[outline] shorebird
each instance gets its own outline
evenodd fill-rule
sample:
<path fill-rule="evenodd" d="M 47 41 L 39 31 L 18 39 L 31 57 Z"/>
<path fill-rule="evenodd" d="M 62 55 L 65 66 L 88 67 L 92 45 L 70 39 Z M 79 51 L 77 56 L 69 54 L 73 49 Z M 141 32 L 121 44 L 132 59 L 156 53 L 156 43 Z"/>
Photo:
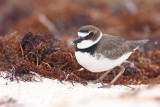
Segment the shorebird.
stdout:
<path fill-rule="evenodd" d="M 88 25 L 81 27 L 78 31 L 78 38 L 72 42 L 75 44 L 76 44 L 75 55 L 77 60 L 79 64 L 88 70 L 92 72 L 105 72 L 103 75 L 96 80 L 95 79 L 96 84 L 97 82 L 101 82 L 102 84 L 101 88 L 109 87 L 124 73 L 125 69 L 121 64 L 140 46 L 144 44 L 150 40 L 127 40 L 123 38 L 120 37 L 107 34 L 102 34 L 102 33 L 99 28 L 96 27 L 92 25 Z M 116 67 L 119 66 L 121 70 L 117 76 L 109 83 L 106 85 L 104 85 L 102 81 L 105 76 L 115 67 Z"/>

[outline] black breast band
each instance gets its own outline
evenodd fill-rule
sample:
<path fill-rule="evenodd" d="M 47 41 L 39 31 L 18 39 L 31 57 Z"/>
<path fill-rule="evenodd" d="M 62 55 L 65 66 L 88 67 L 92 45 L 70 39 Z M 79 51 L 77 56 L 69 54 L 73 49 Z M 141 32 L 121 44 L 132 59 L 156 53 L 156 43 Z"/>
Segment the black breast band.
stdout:
<path fill-rule="evenodd" d="M 97 42 L 96 44 L 95 44 L 92 46 L 84 49 L 80 49 L 76 46 L 75 52 L 76 50 L 76 52 L 79 51 L 84 53 L 85 52 L 89 53 L 93 55 L 98 44 Z"/>

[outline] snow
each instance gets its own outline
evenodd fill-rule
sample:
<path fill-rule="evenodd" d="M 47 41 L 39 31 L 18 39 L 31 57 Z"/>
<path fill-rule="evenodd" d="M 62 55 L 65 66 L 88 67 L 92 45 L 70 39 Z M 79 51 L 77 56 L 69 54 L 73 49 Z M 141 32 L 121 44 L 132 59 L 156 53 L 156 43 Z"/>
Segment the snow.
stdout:
<path fill-rule="evenodd" d="M 151 87 L 152 88 L 146 88 L 149 86 L 145 85 L 132 85 L 135 89 L 137 89 L 134 91 L 129 88 L 125 86 L 121 85 L 115 85 L 110 88 L 97 88 L 102 85 L 100 84 L 94 84 L 90 83 L 86 86 L 82 86 L 84 85 L 78 83 L 74 83 L 74 87 L 71 82 L 64 82 L 62 83 L 56 80 L 54 80 L 45 78 L 44 77 L 42 82 L 26 82 L 20 81 L 18 84 L 16 80 L 12 82 L 6 79 L 0 78 L 0 99 L 1 99 L 7 96 L 7 97 L 12 98 L 16 100 L 18 105 L 21 105 L 21 107 L 89 107 L 106 106 L 110 106 L 114 107 L 118 106 L 129 107 L 127 106 L 134 107 L 143 107 L 143 106 L 147 107 L 152 106 L 152 107 L 156 107 L 160 106 L 160 92 L 159 94 L 160 85 L 156 85 Z M 6 104 L 2 106 L 6 107 Z M 135 91 L 138 90 L 141 90 L 139 91 Z"/>

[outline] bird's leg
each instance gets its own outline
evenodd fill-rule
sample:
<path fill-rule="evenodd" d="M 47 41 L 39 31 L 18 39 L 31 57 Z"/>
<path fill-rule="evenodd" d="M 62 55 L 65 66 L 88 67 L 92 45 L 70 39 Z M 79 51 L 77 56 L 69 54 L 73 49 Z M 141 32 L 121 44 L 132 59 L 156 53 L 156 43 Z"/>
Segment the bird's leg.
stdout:
<path fill-rule="evenodd" d="M 124 73 L 125 69 L 122 65 L 120 66 L 121 70 L 117 76 L 109 83 L 107 85 L 103 85 L 99 88 L 110 88 L 117 79 Z"/>
<path fill-rule="evenodd" d="M 102 79 L 103 81 L 103 78 L 113 69 L 106 71 L 102 76 L 92 82 L 95 83 L 99 83 L 99 82 L 103 85 L 104 85 Z"/>

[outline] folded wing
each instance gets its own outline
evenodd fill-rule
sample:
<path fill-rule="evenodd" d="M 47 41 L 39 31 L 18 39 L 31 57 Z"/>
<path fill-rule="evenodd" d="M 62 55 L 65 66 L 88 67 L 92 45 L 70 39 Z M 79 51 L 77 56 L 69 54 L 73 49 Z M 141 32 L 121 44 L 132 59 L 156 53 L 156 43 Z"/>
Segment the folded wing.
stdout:
<path fill-rule="evenodd" d="M 105 34 L 105 36 L 104 34 L 100 42 L 99 43 L 99 47 L 97 47 L 98 49 L 97 48 L 97 53 L 103 53 L 101 54 L 108 58 L 112 59 L 116 59 L 120 57 L 124 54 L 129 52 L 133 52 L 140 46 L 146 43 L 147 42 L 149 41 L 147 40 L 131 40 L 133 41 L 126 40 L 117 36 L 114 36 Z"/>

